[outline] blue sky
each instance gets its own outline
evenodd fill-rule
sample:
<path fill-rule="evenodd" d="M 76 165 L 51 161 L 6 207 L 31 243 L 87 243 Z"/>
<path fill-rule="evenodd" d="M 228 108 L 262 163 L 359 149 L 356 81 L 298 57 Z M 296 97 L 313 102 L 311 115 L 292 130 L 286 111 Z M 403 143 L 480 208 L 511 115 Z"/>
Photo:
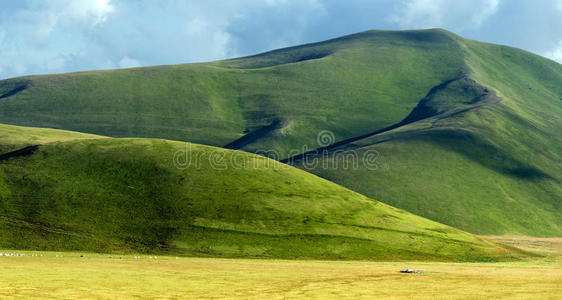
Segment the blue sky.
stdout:
<path fill-rule="evenodd" d="M 66 72 L 83 70 L 117 68 L 205 61 L 248 55 L 282 47 L 323 40 L 370 29 L 416 29 L 440 27 L 472 39 L 515 46 L 550 58 L 562 63 L 562 0 L 354 0 L 204 0 L 198 1 L 134 0 L 0 0 L 0 79 L 23 75 Z"/>

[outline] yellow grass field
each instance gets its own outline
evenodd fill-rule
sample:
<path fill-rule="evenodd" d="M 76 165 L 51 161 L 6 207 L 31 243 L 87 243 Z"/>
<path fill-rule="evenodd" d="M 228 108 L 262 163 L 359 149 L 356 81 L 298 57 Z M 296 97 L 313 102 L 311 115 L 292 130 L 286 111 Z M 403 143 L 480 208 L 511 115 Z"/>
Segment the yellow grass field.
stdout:
<path fill-rule="evenodd" d="M 562 257 L 562 238 L 548 238 L 532 237 L 510 236 L 482 236 L 485 238 L 494 240 L 501 243 L 519 248 L 528 251 L 540 253 L 548 256 L 560 258 Z"/>
<path fill-rule="evenodd" d="M 382 262 L 342 261 L 307 261 L 160 257 L 79 253 L 42 252 L 43 256 L 31 256 L 40 252 L 2 250 L 3 253 L 26 254 L 22 256 L 0 257 L 0 298 L 19 298 L 24 299 L 43 298 L 79 298 L 83 299 L 108 298 L 152 298 L 167 299 L 186 298 L 209 299 L 223 298 L 232 299 L 284 299 L 288 298 L 345 299 L 377 298 L 458 299 L 514 298 L 529 299 L 562 299 L 562 262 L 557 254 L 533 261 L 500 263 Z M 424 271 L 420 274 L 400 274 L 399 270 L 409 268 Z M 559 250 L 556 243 L 550 243 L 543 251 L 552 246 Z"/>

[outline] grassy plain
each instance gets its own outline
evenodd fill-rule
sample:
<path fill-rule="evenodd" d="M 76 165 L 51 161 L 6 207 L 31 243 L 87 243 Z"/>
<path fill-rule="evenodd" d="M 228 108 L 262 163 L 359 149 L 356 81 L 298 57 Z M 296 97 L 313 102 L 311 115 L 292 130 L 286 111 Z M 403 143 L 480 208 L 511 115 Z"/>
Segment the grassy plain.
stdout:
<path fill-rule="evenodd" d="M 423 299 L 559 299 L 562 295 L 562 262 L 558 260 L 543 260 L 502 263 L 461 263 L 405 262 L 325 261 L 199 258 L 151 257 L 144 255 L 139 258 L 130 255 L 120 256 L 105 254 L 43 252 L 43 257 L 29 256 L 38 252 L 20 252 L 27 255 L 22 257 L 0 257 L 2 276 L 0 283 L 0 298 L 38 299 L 53 298 L 79 298 L 84 299 L 107 298 L 138 298 L 161 299 L 191 298 L 204 299 L 284 299 L 288 298 L 329 299 L 365 299 L 369 298 L 402 299 L 414 298 Z M 398 271 L 407 268 L 424 271 L 420 274 L 402 274 Z"/>

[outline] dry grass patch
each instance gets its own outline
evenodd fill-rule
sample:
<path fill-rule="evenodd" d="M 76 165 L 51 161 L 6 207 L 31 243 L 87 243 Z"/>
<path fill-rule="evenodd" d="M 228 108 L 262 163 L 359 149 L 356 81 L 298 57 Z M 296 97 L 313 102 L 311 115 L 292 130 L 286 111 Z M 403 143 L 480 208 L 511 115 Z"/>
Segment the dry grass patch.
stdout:
<path fill-rule="evenodd" d="M 541 253 L 550 256 L 556 256 L 559 260 L 562 255 L 562 237 L 545 238 L 541 237 L 517 236 L 483 236 L 483 237 L 494 240 L 498 242 L 519 248 L 524 250 Z"/>
<path fill-rule="evenodd" d="M 64 258 L 56 257 L 57 253 L 45 253 L 43 257 L 33 257 L 29 256 L 19 257 L 0 257 L 3 278 L 0 284 L 0 298 L 160 298 L 165 299 L 184 298 L 213 299 L 221 298 L 236 299 L 282 299 L 289 298 L 342 299 L 379 298 L 474 299 L 498 298 L 559 299 L 562 295 L 562 266 L 561 262 L 463 263 L 388 262 L 334 261 L 301 261 L 162 257 L 156 259 L 146 256 L 136 259 L 132 256 L 117 256 L 71 253 L 64 253 Z M 402 274 L 398 271 L 405 268 L 421 269 L 423 274 Z"/>

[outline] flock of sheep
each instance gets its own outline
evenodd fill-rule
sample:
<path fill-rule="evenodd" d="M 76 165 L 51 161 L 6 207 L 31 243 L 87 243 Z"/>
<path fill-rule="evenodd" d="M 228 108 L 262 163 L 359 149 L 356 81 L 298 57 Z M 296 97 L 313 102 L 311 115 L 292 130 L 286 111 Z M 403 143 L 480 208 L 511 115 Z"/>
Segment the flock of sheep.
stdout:
<path fill-rule="evenodd" d="M 0 256 L 26 256 L 26 254 L 22 254 L 18 253 L 14 254 L 15 253 L 1 253 L 0 251 Z M 32 254 L 29 256 L 38 256 L 42 257 L 44 255 L 42 254 Z"/>

